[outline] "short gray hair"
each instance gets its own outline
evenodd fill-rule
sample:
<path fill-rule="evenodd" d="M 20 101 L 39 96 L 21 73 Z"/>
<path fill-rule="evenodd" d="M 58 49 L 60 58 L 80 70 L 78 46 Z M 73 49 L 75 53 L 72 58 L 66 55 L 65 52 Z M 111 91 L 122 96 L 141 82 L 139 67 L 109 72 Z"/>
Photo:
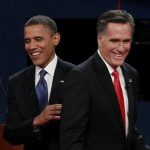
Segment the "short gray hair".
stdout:
<path fill-rule="evenodd" d="M 132 29 L 132 34 L 134 33 L 135 23 L 134 24 L 134 19 L 131 14 L 130 15 L 127 11 L 123 10 L 110 10 L 105 12 L 98 18 L 97 25 L 97 34 L 100 33 L 101 33 L 105 32 L 106 26 L 107 28 L 108 23 L 129 23 Z"/>
<path fill-rule="evenodd" d="M 24 27 L 35 25 L 41 24 L 42 25 L 46 26 L 49 30 L 51 33 L 51 34 L 55 34 L 57 31 L 57 26 L 55 21 L 51 18 L 47 16 L 41 15 L 37 15 L 32 17 L 26 22 Z"/>

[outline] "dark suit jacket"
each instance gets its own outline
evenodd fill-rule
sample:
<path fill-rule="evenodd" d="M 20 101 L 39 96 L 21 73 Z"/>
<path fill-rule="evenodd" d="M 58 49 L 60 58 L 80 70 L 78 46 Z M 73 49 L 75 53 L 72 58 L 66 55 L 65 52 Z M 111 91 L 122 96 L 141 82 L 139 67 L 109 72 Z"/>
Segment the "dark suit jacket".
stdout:
<path fill-rule="evenodd" d="M 59 150 L 58 135 L 59 127 L 59 121 L 51 121 L 46 125 L 41 127 L 39 132 L 34 132 L 33 125 L 32 125 L 34 117 L 36 116 L 40 113 L 38 103 L 37 97 L 35 91 L 35 67 L 36 66 L 32 65 L 9 78 L 8 89 L 8 107 L 7 122 L 4 133 L 4 138 L 12 144 L 24 144 L 24 149 L 27 150 Z M 61 103 L 61 90 L 65 77 L 70 70 L 74 67 L 74 65 L 64 61 L 60 59 L 59 58 L 57 64 L 52 85 L 52 89 L 49 101 L 49 104 L 60 103 Z"/>
<path fill-rule="evenodd" d="M 61 150 L 145 150 L 144 141 L 141 135 L 137 131 L 134 127 L 135 120 L 136 116 L 136 111 L 135 104 L 138 97 L 138 79 L 136 70 L 127 64 L 122 65 L 122 70 L 125 78 L 126 86 L 129 102 L 129 112 L 128 116 L 129 120 L 129 128 L 128 135 L 126 138 L 124 127 L 122 121 L 117 98 L 115 92 L 111 77 L 106 66 L 100 57 L 96 52 L 95 54 L 86 61 L 72 70 L 67 77 L 64 87 L 63 102 L 62 117 L 60 129 L 60 136 Z"/>

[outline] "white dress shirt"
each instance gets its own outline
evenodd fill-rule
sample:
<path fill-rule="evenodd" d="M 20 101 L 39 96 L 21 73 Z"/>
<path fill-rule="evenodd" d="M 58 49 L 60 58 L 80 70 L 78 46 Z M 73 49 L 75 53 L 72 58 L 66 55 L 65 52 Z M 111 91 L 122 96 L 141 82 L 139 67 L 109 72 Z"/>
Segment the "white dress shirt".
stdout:
<path fill-rule="evenodd" d="M 46 72 L 47 70 L 47 73 L 44 78 L 45 78 L 46 82 L 47 82 L 48 90 L 48 99 L 49 101 L 51 90 L 51 89 L 53 81 L 54 74 L 57 63 L 58 58 L 56 54 L 53 59 L 44 69 Z M 40 78 L 40 74 L 38 73 L 44 68 L 42 68 L 38 66 L 36 66 L 35 75 L 35 88 Z"/>

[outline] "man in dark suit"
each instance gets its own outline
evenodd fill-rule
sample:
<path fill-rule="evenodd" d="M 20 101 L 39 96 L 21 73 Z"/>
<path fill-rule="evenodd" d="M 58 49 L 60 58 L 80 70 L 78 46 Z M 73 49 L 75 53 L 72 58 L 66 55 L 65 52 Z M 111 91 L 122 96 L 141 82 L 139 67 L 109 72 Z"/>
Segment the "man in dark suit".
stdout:
<path fill-rule="evenodd" d="M 75 66 L 72 64 L 64 61 L 57 57 L 55 52 L 55 48 L 59 43 L 60 39 L 60 35 L 57 31 L 57 27 L 55 21 L 47 16 L 39 15 L 34 16 L 27 21 L 24 27 L 24 35 L 25 47 L 26 51 L 34 64 L 15 74 L 9 78 L 8 91 L 8 109 L 7 120 L 5 129 L 4 134 L 5 139 L 12 144 L 24 144 L 24 150 L 59 150 L 59 137 L 58 139 L 59 131 L 59 124 L 61 107 L 62 107 L 60 99 L 61 99 L 61 90 L 66 74 Z M 44 89 L 42 93 L 47 92 L 47 102 L 44 104 L 49 103 L 40 111 L 40 106 L 38 94 L 40 93 L 36 89 L 37 85 L 40 80 L 40 74 L 41 69 L 42 70 L 47 73 L 44 77 L 44 83 L 46 86 L 46 90 Z M 42 101 L 46 100 L 43 97 Z"/>
<path fill-rule="evenodd" d="M 136 70 L 124 61 L 128 54 L 129 53 L 132 40 L 132 36 L 134 31 L 134 20 L 130 14 L 125 11 L 119 10 L 110 10 L 100 16 L 97 23 L 97 35 L 98 51 L 86 61 L 79 65 L 70 72 L 65 80 L 63 98 L 63 104 L 61 117 L 60 134 L 60 144 L 61 150 L 148 150 L 149 148 L 144 142 L 142 137 L 134 126 L 136 115 L 136 110 L 135 105 L 138 98 L 138 75 Z M 112 74 L 114 71 L 119 73 L 120 82 L 121 86 L 120 90 L 123 94 L 121 105 L 117 93 L 113 84 L 115 80 Z"/>

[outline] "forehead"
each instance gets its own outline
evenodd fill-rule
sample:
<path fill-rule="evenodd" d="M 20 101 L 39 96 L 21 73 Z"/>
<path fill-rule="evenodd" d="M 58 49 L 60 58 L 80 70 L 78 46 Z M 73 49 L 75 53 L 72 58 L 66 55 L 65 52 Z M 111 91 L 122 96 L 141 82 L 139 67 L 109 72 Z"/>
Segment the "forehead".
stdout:
<path fill-rule="evenodd" d="M 106 35 L 114 37 L 118 37 L 116 36 L 121 37 L 131 38 L 132 36 L 132 29 L 129 23 L 109 23 L 106 28 L 105 32 L 105 36 Z"/>
<path fill-rule="evenodd" d="M 112 33 L 112 31 L 116 32 L 123 31 L 128 32 L 132 32 L 132 29 L 129 23 L 108 23 L 107 27 L 106 28 L 106 32 L 111 31 Z"/>
<path fill-rule="evenodd" d="M 50 31 L 47 26 L 40 24 L 36 24 L 38 25 L 34 25 L 26 26 L 24 28 L 24 32 L 25 36 L 27 34 L 37 34 L 42 33 L 40 34 L 45 33 L 50 33 Z"/>

